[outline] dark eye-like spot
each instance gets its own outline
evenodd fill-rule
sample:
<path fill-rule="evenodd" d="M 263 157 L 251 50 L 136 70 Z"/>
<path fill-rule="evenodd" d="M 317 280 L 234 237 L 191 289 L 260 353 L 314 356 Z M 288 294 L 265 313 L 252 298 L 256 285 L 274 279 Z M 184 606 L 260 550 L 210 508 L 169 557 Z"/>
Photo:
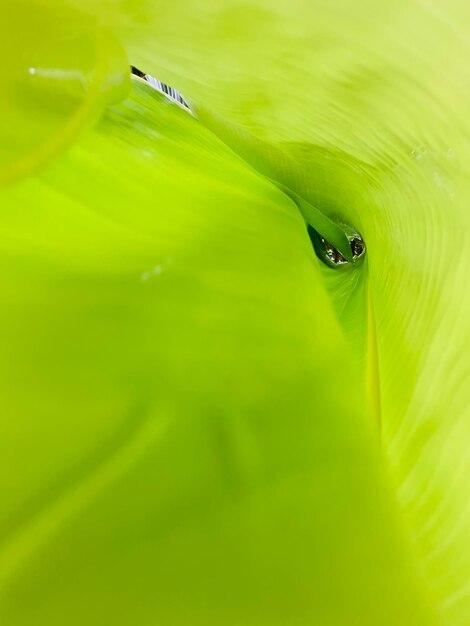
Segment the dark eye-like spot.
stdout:
<path fill-rule="evenodd" d="M 334 268 L 353 266 L 358 263 L 364 258 L 366 250 L 365 243 L 360 234 L 350 227 L 345 228 L 345 233 L 349 241 L 353 259 L 352 262 L 348 261 L 338 250 L 316 231 L 310 226 L 308 226 L 308 232 L 315 251 L 318 258 L 328 266 Z"/>
<path fill-rule="evenodd" d="M 364 254 L 365 250 L 365 246 L 364 242 L 360 236 L 361 235 L 355 235 L 350 241 L 350 245 L 353 256 L 353 261 L 359 258 Z"/>

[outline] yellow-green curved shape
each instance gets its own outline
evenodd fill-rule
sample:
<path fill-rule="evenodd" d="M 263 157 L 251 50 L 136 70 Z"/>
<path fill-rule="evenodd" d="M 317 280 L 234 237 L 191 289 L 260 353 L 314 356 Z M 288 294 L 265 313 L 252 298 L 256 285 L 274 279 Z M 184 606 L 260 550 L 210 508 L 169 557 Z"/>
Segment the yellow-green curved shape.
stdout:
<path fill-rule="evenodd" d="M 2 0 L 0 4 L 1 20 L 0 54 L 2 59 L 2 88 L 0 102 L 0 184 L 7 183 L 33 172 L 50 161 L 74 141 L 82 130 L 96 122 L 107 105 L 124 97 L 129 85 L 128 65 L 125 53 L 111 33 L 97 25 L 96 19 L 61 2 L 50 2 L 23 0 Z"/>
<path fill-rule="evenodd" d="M 331 2 L 174 0 L 162 2 L 75 3 L 118 36 L 133 64 L 178 88 L 189 99 L 279 148 L 295 163 L 295 191 L 326 215 L 347 220 L 361 232 L 367 244 L 367 260 L 361 267 L 332 271 L 315 258 L 302 215 L 294 202 L 209 128 L 141 83 L 46 168 L 0 191 L 1 360 L 0 481 L 0 621 L 7 626 L 145 625 L 190 626 L 466 626 L 470 612 L 469 397 L 469 237 L 470 163 L 468 73 L 470 8 L 458 1 Z M 25 137 L 32 120 L 22 116 Z"/>

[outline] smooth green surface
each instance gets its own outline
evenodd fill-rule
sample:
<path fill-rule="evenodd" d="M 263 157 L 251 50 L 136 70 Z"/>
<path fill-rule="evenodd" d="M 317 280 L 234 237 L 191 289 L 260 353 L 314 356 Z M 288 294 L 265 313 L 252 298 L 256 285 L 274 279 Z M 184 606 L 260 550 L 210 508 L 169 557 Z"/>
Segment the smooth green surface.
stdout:
<path fill-rule="evenodd" d="M 95 20 L 61 2 L 37 0 L 1 0 L 0 56 L 3 60 L 0 105 L 0 184 L 15 180 L 49 162 L 75 140 L 81 131 L 99 118 L 108 103 L 122 99 L 127 91 L 129 80 L 127 59 L 117 40 L 107 31 L 98 27 Z"/>
<path fill-rule="evenodd" d="M 308 187 L 309 177 L 307 172 L 303 172 L 301 167 L 303 159 L 293 159 L 287 151 L 260 140 L 241 127 L 230 124 L 225 120 L 216 116 L 211 112 L 197 105 L 193 105 L 193 111 L 198 120 L 220 138 L 237 154 L 248 164 L 254 168 L 293 200 L 298 207 L 306 222 L 340 251 L 347 260 L 352 261 L 352 256 L 349 242 L 343 230 L 336 222 L 315 206 L 309 202 L 309 193 L 298 194 L 298 189 L 303 191 Z"/>
<path fill-rule="evenodd" d="M 295 192 L 326 215 L 347 220 L 363 234 L 368 250 L 365 264 L 345 272 L 329 270 L 315 258 L 297 205 L 197 120 L 141 85 L 47 168 L 0 191 L 1 347 L 0 491 L 0 617 L 3 625 L 172 625 L 467 626 L 469 617 L 470 544 L 469 495 L 469 229 L 470 171 L 468 71 L 470 11 L 464 2 L 297 2 L 181 0 L 176 2 L 78 3 L 120 37 L 132 63 L 166 81 L 206 109 L 282 149 L 297 164 L 292 179 Z M 26 138 L 36 118 L 21 117 Z M 34 157 L 29 172 L 45 164 Z M 4 115 L 0 129 L 10 128 Z"/>

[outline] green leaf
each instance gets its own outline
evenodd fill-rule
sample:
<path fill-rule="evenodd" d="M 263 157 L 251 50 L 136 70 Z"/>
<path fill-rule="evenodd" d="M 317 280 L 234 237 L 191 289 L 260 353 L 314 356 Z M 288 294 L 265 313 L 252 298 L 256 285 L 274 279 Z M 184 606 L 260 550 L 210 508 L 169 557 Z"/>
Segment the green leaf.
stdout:
<path fill-rule="evenodd" d="M 108 112 L 98 126 L 44 174 L 3 191 L 2 254 L 3 299 L 1 395 L 8 420 L 2 420 L 2 550 L 0 560 L 3 624 L 133 624 L 137 623 L 198 624 L 302 624 L 321 621 L 394 624 L 411 617 L 414 624 L 430 623 L 394 506 L 354 359 L 331 307 L 302 217 L 294 203 L 240 160 L 196 120 L 145 86 L 135 86 L 131 98 Z"/>
<path fill-rule="evenodd" d="M 381 3 L 368 0 L 296 3 L 289 0 L 221 3 L 178 1 L 163 7 L 142 2 L 138 18 L 122 29 L 132 62 L 171 84 L 218 115 L 285 150 L 292 146 L 292 157 L 302 162 L 309 176 L 297 178 L 304 187 L 295 190 L 328 216 L 339 216 L 362 232 L 368 248 L 368 275 L 376 328 L 377 352 L 383 447 L 414 554 L 432 603 L 444 623 L 466 625 L 470 611 L 470 497 L 467 481 L 470 469 L 469 361 L 466 347 L 470 343 L 469 240 L 470 163 L 468 65 L 470 50 L 468 4 L 456 1 L 413 3 L 403 0 Z M 345 301 L 356 311 L 365 297 L 361 290 Z M 342 288 L 330 290 L 332 300 L 339 301 Z M 350 335 L 353 316 L 348 316 L 344 331 Z M 133 35 L 138 26 L 138 45 Z"/>
<path fill-rule="evenodd" d="M 469 611 L 468 376 L 469 306 L 468 183 L 468 9 L 463 3 L 355 2 L 223 2 L 176 0 L 171 2 L 114 4 L 115 13 L 97 3 L 79 3 L 115 29 L 125 43 L 130 62 L 174 85 L 195 103 L 282 151 L 291 166 L 288 190 L 329 218 L 343 220 L 361 231 L 367 245 L 367 262 L 347 272 L 329 270 L 315 258 L 298 205 L 278 187 L 261 174 L 250 150 L 236 154 L 200 122 L 145 87 L 135 85 L 129 99 L 107 110 L 99 123 L 43 173 L 1 191 L 1 396 L 6 419 L 1 420 L 0 615 L 6 626 L 103 624 L 234 625 L 467 625 Z M 34 136 L 35 117 L 19 112 L 25 137 Z M 15 101 L 45 116 L 38 102 L 20 98 Z M 65 103 L 66 82 L 60 81 L 57 104 Z M 35 153 L 29 139 L 20 155 Z"/>

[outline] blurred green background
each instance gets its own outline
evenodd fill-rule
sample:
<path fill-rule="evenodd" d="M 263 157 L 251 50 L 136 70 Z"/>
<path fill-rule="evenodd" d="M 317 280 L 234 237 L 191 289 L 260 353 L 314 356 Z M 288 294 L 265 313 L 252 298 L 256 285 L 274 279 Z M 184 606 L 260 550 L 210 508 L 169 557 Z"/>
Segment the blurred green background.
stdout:
<path fill-rule="evenodd" d="M 465 626 L 469 621 L 470 528 L 469 519 L 469 239 L 469 10 L 464 2 L 269 1 L 75 2 L 2 0 L 1 49 L 7 59 L 0 102 L 0 320 L 2 417 L 0 421 L 0 620 L 6 626 L 148 626 L 161 625 L 294 626 Z M 365 264 L 342 271 L 329 270 L 316 258 L 297 204 L 223 142 L 223 134 L 144 85 L 129 81 L 129 62 L 173 85 L 195 104 L 281 148 L 296 164 L 291 186 L 326 215 L 358 227 L 368 245 Z"/>

